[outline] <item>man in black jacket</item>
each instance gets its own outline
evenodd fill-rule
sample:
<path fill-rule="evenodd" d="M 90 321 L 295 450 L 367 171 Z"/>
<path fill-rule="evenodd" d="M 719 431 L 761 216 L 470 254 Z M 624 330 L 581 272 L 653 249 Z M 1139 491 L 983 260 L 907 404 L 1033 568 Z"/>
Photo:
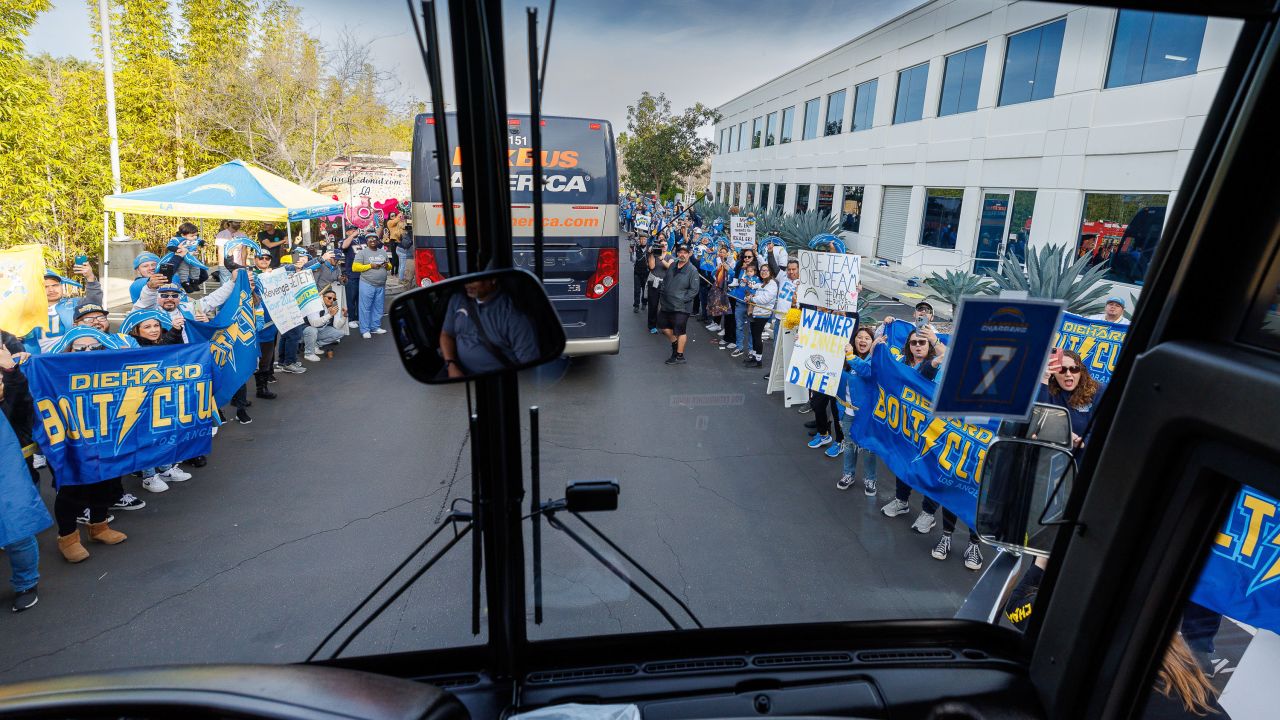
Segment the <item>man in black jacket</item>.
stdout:
<path fill-rule="evenodd" d="M 669 365 L 685 364 L 686 360 L 684 353 L 687 338 L 686 326 L 694 301 L 698 294 L 700 280 L 697 270 L 690 261 L 691 251 L 688 245 L 682 244 L 676 246 L 676 261 L 661 261 L 667 269 L 660 290 L 660 313 L 658 324 L 671 343 L 672 354 L 665 362 Z"/>

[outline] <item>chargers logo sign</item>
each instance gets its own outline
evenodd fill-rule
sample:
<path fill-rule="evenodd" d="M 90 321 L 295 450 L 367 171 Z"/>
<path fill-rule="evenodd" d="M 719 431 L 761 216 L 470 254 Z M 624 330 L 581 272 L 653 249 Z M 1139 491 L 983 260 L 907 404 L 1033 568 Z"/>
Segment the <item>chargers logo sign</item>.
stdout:
<path fill-rule="evenodd" d="M 37 412 L 36 439 L 50 463 L 59 484 L 91 484 L 139 470 L 172 463 L 208 452 L 213 429 L 217 424 L 210 359 L 207 349 L 198 345 L 176 345 L 127 350 L 36 356 L 25 368 Z"/>
<path fill-rule="evenodd" d="M 1023 334 L 1027 333 L 1030 327 L 1023 312 L 1015 307 L 1001 307 L 994 311 L 985 323 L 980 326 L 980 330 L 985 333 L 1002 333 Z"/>

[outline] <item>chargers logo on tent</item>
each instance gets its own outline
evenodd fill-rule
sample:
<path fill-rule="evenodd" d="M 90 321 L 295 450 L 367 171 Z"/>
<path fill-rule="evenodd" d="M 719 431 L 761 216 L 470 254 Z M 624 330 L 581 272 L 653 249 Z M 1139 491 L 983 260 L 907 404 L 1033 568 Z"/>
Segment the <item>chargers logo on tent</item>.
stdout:
<path fill-rule="evenodd" d="M 237 196 L 237 190 L 231 185 L 227 183 L 209 183 L 196 187 L 185 194 L 188 196 L 208 190 L 213 190 L 220 191 L 231 197 Z"/>

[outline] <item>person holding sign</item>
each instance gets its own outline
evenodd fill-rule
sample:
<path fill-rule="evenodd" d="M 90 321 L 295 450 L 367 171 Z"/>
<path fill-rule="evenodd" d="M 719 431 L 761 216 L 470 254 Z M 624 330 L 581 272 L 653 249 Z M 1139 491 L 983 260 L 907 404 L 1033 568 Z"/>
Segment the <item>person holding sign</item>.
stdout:
<path fill-rule="evenodd" d="M 924 325 L 910 332 L 901 352 L 903 363 L 915 369 L 927 380 L 936 380 L 946 352 L 946 346 L 938 340 L 936 330 L 930 325 Z M 952 534 L 958 519 L 956 514 L 943 507 L 943 535 L 930 553 L 935 559 L 944 560 L 950 555 Z M 913 488 L 899 479 L 895 489 L 895 499 L 882 508 L 882 514 L 892 518 L 910 511 L 909 499 Z M 925 497 L 920 514 L 912 524 L 912 530 L 921 534 L 927 534 L 936 526 L 935 515 L 941 505 L 931 498 Z M 964 562 L 967 569 L 976 570 L 982 568 L 983 560 L 976 532 L 970 527 L 969 534 L 969 544 L 964 553 Z M 870 373 L 870 364 L 856 359 L 853 363 L 855 372 L 864 376 Z M 876 338 L 876 344 L 887 343 L 885 335 Z"/>

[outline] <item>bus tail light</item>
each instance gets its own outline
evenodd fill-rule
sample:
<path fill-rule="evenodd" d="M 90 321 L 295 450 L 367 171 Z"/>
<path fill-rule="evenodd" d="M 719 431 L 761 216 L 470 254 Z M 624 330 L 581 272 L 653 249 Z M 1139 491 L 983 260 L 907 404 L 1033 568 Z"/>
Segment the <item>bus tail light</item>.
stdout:
<path fill-rule="evenodd" d="M 428 248 L 420 248 L 415 250 L 415 261 L 416 275 L 419 281 L 419 286 L 422 286 L 422 281 L 425 280 L 431 283 L 439 282 L 444 279 L 439 271 L 434 251 Z"/>
<path fill-rule="evenodd" d="M 616 287 L 619 278 L 618 271 L 618 250 L 614 248 L 603 248 L 598 251 L 596 271 L 586 286 L 585 296 L 589 299 L 599 299 L 603 297 Z"/>

